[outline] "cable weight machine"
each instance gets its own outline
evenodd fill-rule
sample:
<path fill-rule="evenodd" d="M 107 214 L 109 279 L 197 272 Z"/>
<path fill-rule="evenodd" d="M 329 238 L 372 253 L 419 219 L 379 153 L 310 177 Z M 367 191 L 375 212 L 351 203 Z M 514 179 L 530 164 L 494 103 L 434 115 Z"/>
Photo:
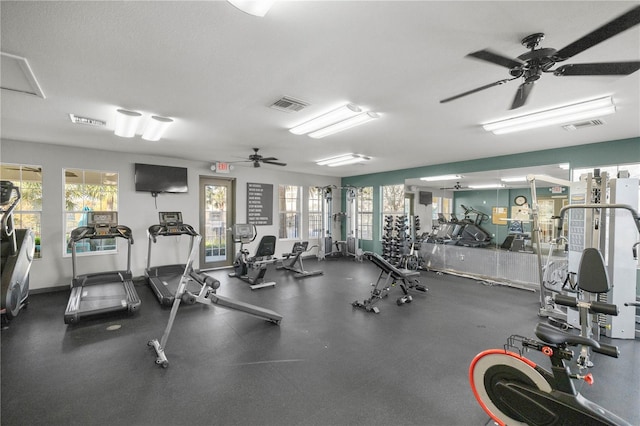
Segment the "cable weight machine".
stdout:
<path fill-rule="evenodd" d="M 542 238 L 535 195 L 534 176 L 528 176 L 532 185 L 533 207 L 532 211 L 538 258 L 541 288 L 541 301 L 540 316 L 549 317 L 550 321 L 566 320 L 564 327 L 579 329 L 581 336 L 598 340 L 602 331 L 610 338 L 633 339 L 637 334 L 635 327 L 635 308 L 632 304 L 636 299 L 636 262 L 632 250 L 637 244 L 640 225 L 636 208 L 638 204 L 638 179 L 628 178 L 628 173 L 621 171 L 616 179 L 597 169 L 592 173 L 582 175 L 579 181 L 566 183 L 570 188 L 570 204 L 561 208 L 557 221 L 557 232 L 549 250 L 565 240 L 567 244 L 566 278 L 560 288 L 549 286 L 550 261 L 542 267 L 540 242 Z M 603 285 L 593 289 L 584 286 L 585 275 L 580 274 L 583 269 L 581 260 L 587 251 L 596 252 L 606 265 L 605 273 L 599 280 Z M 592 365 L 588 346 L 582 346 L 577 364 L 587 367 Z M 607 304 L 616 307 L 616 312 L 604 313 L 587 308 L 594 304 Z M 563 220 L 567 211 L 571 211 L 567 219 L 568 239 L 563 236 Z M 558 305 L 567 306 L 566 313 L 559 309 Z M 612 346 L 610 351 L 618 350 Z M 567 304 L 568 299 L 572 299 L 571 303 Z M 558 285 L 562 280 L 556 280 Z"/>
<path fill-rule="evenodd" d="M 322 211 L 322 224 L 321 239 L 318 252 L 318 259 L 323 260 L 328 257 L 354 257 L 358 262 L 362 260 L 363 252 L 359 246 L 359 225 L 358 220 L 359 216 L 358 211 L 359 197 L 361 189 L 357 187 L 348 186 L 344 187 L 338 187 L 334 185 L 328 185 L 330 186 L 320 187 Z M 345 195 L 347 207 L 344 212 L 333 214 L 333 199 L 334 193 L 338 190 L 346 190 Z M 334 221 L 345 219 L 346 227 L 345 234 L 347 240 L 333 240 Z"/>

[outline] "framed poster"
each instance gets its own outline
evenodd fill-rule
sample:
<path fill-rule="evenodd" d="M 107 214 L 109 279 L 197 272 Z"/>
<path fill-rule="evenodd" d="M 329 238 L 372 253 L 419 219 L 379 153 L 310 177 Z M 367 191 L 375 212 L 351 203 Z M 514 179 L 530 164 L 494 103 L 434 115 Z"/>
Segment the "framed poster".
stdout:
<path fill-rule="evenodd" d="M 273 184 L 253 183 L 247 183 L 247 223 L 258 226 L 263 225 L 272 225 L 273 221 Z"/>

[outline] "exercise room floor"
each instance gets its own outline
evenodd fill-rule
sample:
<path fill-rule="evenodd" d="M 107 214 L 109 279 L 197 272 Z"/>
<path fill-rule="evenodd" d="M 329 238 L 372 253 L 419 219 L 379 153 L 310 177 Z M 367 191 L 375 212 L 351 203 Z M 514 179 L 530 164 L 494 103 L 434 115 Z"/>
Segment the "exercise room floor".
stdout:
<path fill-rule="evenodd" d="M 181 306 L 165 350 L 171 364 L 167 370 L 155 365 L 155 352 L 146 345 L 148 340 L 162 336 L 170 311 L 161 307 L 143 280 L 136 287 L 143 304 L 134 317 L 123 315 L 84 320 L 75 326 L 64 325 L 63 318 L 69 291 L 31 295 L 31 305 L 6 329 L 1 332 L 1 425 L 426 425 L 486 425 L 489 420 L 474 399 L 467 377 L 469 362 L 481 350 L 501 347 L 510 333 L 532 337 L 537 320 L 538 293 L 501 286 L 491 286 L 463 278 L 422 271 L 420 281 L 429 288 L 429 294 L 415 294 L 412 304 L 397 306 L 395 300 L 401 289 L 394 289 L 390 297 L 379 302 L 379 315 L 351 307 L 351 301 L 367 298 L 379 271 L 374 264 L 344 259 L 318 260 L 305 260 L 306 270 L 323 269 L 325 275 L 296 280 L 291 273 L 269 269 L 266 279 L 276 281 L 278 286 L 252 291 L 245 282 L 227 276 L 228 270 L 210 272 L 223 283 L 218 293 L 274 310 L 285 316 L 280 326 L 234 311 L 200 305 Z M 593 354 L 595 385 L 576 383 L 584 395 L 636 425 L 640 425 L 640 342 L 615 340 L 622 352 L 619 360 Z M 545 359 L 530 357 L 546 367 Z"/>

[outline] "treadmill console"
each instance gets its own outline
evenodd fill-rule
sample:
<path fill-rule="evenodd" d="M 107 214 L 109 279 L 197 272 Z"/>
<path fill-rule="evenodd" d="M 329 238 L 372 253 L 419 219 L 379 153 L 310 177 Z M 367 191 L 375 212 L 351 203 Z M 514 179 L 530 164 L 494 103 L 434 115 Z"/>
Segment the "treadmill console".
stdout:
<path fill-rule="evenodd" d="M 167 234 L 178 234 L 183 232 L 183 223 L 182 216 L 181 212 L 159 212 L 159 218 L 160 226 L 165 227 Z"/>
<path fill-rule="evenodd" d="M 234 240 L 238 242 L 247 243 L 251 242 L 256 238 L 256 234 L 254 230 L 253 226 L 245 223 L 236 223 L 233 227 L 233 232 Z"/>
<path fill-rule="evenodd" d="M 118 221 L 117 212 L 109 212 L 87 211 L 87 226 L 94 228 L 96 236 L 107 236 L 112 234 L 111 229 L 118 226 Z"/>

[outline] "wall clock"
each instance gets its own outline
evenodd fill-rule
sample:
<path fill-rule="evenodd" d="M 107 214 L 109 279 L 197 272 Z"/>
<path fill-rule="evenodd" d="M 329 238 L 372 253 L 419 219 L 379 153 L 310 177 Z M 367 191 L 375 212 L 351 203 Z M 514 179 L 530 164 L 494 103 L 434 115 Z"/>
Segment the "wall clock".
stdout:
<path fill-rule="evenodd" d="M 522 195 L 519 195 L 515 197 L 514 200 L 515 205 L 520 206 L 521 206 L 527 203 L 527 199 L 526 197 Z"/>

